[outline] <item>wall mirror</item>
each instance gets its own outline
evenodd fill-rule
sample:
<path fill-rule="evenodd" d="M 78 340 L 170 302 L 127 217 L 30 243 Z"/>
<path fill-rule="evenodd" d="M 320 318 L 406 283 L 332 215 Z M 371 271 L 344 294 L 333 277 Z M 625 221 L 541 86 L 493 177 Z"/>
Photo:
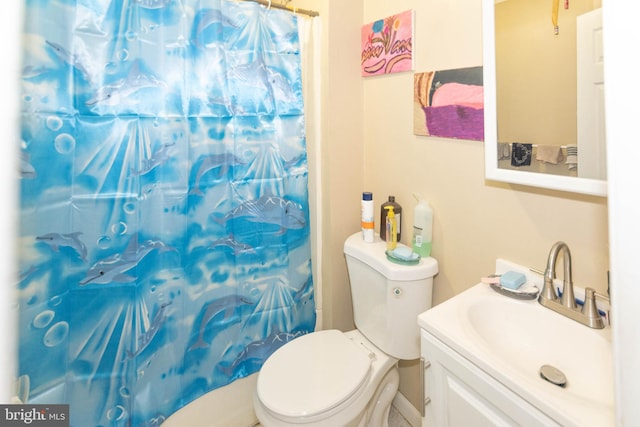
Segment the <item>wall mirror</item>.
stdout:
<path fill-rule="evenodd" d="M 559 0 L 556 14 L 555 2 L 536 0 L 483 0 L 483 39 L 485 107 L 485 177 L 492 180 L 599 196 L 606 196 L 606 160 L 601 5 L 603 0 Z"/>

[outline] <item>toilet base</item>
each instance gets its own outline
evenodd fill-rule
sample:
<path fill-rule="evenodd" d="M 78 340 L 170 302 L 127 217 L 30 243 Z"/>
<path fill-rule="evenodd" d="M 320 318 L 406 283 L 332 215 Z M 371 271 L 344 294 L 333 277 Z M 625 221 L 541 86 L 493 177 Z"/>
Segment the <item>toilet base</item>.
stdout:
<path fill-rule="evenodd" d="M 397 393 L 399 385 L 399 375 L 397 367 L 394 367 L 386 376 L 376 392 L 374 396 L 375 405 L 369 407 L 371 411 L 371 413 L 367 423 L 362 425 L 369 427 L 388 427 L 389 412 L 393 401 Z"/>

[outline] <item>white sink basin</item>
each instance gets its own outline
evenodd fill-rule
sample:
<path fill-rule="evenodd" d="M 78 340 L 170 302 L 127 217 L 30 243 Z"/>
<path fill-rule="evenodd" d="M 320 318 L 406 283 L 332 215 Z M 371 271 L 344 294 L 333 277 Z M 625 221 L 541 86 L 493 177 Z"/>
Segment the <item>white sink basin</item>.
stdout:
<path fill-rule="evenodd" d="M 499 294 L 486 285 L 481 283 L 420 315 L 419 325 L 487 373 L 564 426 L 614 426 L 613 371 L 611 333 L 609 325 L 600 330 L 592 329 L 541 306 L 536 300 L 522 301 Z M 550 365 L 560 370 L 566 377 L 567 385 L 563 388 L 542 379 L 539 372 L 542 365 Z M 581 297 L 582 293 L 576 288 L 576 295 Z"/>

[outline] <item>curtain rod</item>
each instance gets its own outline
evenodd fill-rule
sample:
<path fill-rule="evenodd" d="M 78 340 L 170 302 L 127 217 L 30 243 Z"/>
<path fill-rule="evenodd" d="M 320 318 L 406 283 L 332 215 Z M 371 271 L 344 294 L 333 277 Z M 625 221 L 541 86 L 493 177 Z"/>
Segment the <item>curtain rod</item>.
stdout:
<path fill-rule="evenodd" d="M 285 10 L 295 13 L 299 13 L 313 17 L 319 16 L 319 13 L 315 11 L 303 9 L 286 5 L 281 4 L 270 0 L 241 0 L 244 1 L 252 1 L 268 7 Z"/>

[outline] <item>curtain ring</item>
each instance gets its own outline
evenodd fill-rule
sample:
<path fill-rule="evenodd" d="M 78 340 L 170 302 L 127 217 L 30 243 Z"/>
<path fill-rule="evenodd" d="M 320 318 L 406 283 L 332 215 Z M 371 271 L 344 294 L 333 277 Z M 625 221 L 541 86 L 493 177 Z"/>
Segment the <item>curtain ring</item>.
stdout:
<path fill-rule="evenodd" d="M 273 0 L 268 0 L 268 3 L 267 10 L 270 10 L 271 9 L 272 1 Z"/>

